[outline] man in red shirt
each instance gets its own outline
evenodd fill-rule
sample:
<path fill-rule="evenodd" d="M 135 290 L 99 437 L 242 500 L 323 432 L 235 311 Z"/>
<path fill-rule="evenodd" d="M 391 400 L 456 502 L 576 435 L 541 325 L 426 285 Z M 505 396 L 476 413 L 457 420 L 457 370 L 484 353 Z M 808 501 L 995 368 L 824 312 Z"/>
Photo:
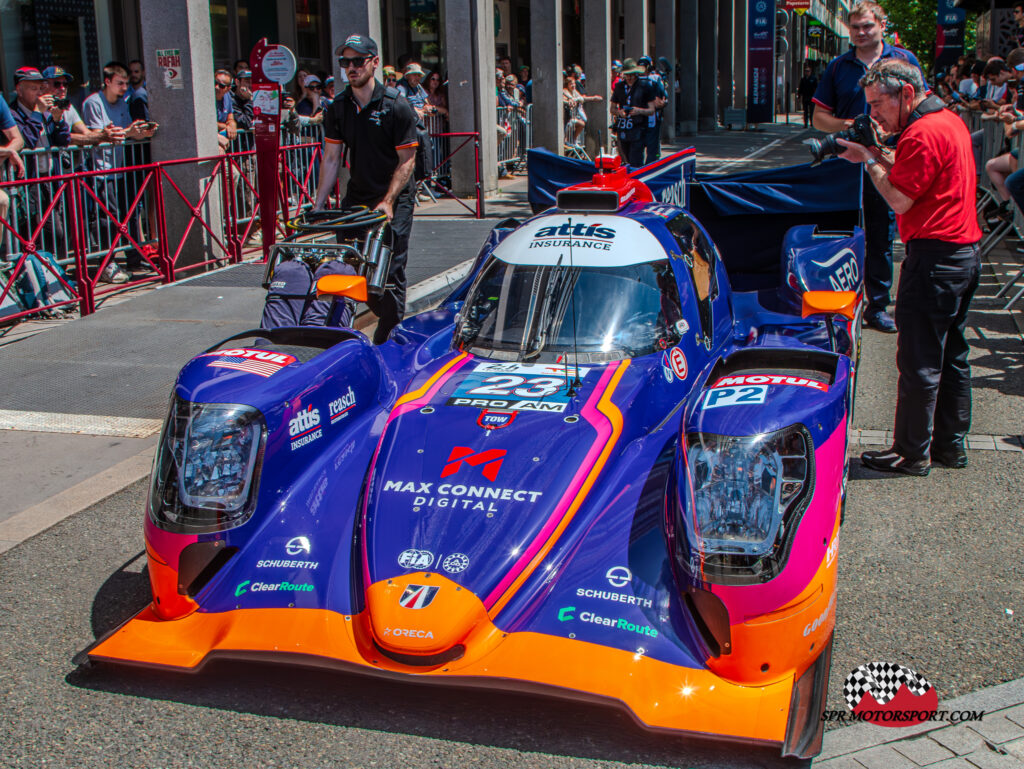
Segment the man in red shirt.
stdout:
<path fill-rule="evenodd" d="M 880 471 L 927 476 L 932 461 L 951 467 L 965 467 L 968 459 L 963 445 L 971 422 L 971 390 L 968 344 L 964 336 L 968 307 L 978 284 L 980 264 L 978 245 L 981 235 L 975 213 L 976 173 L 970 136 L 964 123 L 936 97 L 928 96 L 919 69 L 899 59 L 878 61 L 861 80 L 872 117 L 885 133 L 898 134 L 895 154 L 838 139 L 847 148 L 840 157 L 865 165 L 871 181 L 895 212 L 899 232 L 908 252 L 901 269 L 896 301 L 898 390 L 893 447 L 861 454 L 863 465 Z"/>

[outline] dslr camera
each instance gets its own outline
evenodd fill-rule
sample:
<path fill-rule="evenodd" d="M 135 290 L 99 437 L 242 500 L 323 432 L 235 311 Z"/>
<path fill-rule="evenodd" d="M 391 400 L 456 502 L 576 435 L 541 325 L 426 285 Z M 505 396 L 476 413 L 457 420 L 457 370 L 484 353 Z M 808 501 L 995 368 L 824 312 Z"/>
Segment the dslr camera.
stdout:
<path fill-rule="evenodd" d="M 871 118 L 866 113 L 855 117 L 852 125 L 847 128 L 827 135 L 820 139 L 809 139 L 805 141 L 812 155 L 812 167 L 818 165 L 825 159 L 835 157 L 842 153 L 845 148 L 838 144 L 837 139 L 842 139 L 868 147 L 881 146 L 877 138 Z"/>
<path fill-rule="evenodd" d="M 70 99 L 66 98 L 54 98 L 53 103 L 54 107 L 62 110 L 66 110 L 70 108 L 71 103 Z"/>

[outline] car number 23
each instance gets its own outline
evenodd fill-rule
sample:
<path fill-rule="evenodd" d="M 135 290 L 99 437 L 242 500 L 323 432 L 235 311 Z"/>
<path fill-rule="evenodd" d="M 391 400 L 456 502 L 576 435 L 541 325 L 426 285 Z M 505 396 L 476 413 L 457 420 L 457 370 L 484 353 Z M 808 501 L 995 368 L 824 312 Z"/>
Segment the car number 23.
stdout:
<path fill-rule="evenodd" d="M 486 378 L 482 384 L 467 391 L 465 395 L 474 396 L 499 396 L 503 397 L 514 396 L 522 398 L 544 398 L 555 394 L 565 386 L 565 379 L 558 377 L 526 377 L 515 375 L 497 375 Z"/>

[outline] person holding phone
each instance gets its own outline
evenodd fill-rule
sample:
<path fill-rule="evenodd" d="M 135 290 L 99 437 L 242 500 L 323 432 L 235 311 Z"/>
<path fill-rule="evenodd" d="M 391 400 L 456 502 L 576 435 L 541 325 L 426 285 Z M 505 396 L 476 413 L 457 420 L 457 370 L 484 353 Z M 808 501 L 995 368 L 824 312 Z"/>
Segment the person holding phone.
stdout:
<path fill-rule="evenodd" d="M 111 61 L 103 69 L 103 88 L 87 98 L 83 104 L 83 120 L 90 129 L 105 131 L 114 147 L 97 149 L 94 162 L 96 169 L 114 169 L 126 166 L 124 142 L 152 138 L 159 127 L 156 123 L 133 119 L 124 97 L 129 84 L 127 68 L 121 62 Z M 119 183 L 116 175 L 95 177 L 97 191 L 108 210 L 123 217 L 135 196 L 130 184 Z M 101 280 L 114 283 L 124 283 L 131 277 L 111 259 L 101 275 Z M 134 246 L 124 253 L 129 270 L 143 268 L 144 260 Z M 141 240 L 140 207 L 135 208 L 128 225 L 132 236 L 137 242 Z M 135 156 L 131 155 L 129 164 L 135 163 Z M 123 237 L 119 243 L 125 244 Z"/>

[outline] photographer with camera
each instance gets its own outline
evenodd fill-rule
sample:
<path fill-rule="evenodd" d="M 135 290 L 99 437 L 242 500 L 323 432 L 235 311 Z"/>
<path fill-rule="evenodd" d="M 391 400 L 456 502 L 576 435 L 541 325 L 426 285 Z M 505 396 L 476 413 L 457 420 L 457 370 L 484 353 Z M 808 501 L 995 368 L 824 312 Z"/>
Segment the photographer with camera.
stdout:
<path fill-rule="evenodd" d="M 964 334 L 969 304 L 978 284 L 980 260 L 978 246 L 981 235 L 975 212 L 976 172 L 969 132 L 962 120 L 934 96 L 927 96 L 920 70 L 908 62 L 890 58 L 876 63 L 860 81 L 873 117 L 884 132 L 898 136 L 894 154 L 877 146 L 869 147 L 840 138 L 836 141 L 846 149 L 839 157 L 863 165 L 874 187 L 892 208 L 908 254 L 901 268 L 895 311 L 898 323 L 897 366 L 899 377 L 893 447 L 862 453 L 862 464 L 878 471 L 927 476 L 932 462 L 958 468 L 967 466 L 964 444 L 971 420 L 971 388 L 968 344 Z"/>
<path fill-rule="evenodd" d="M 851 127 L 855 117 L 868 111 L 860 82 L 862 77 L 875 62 L 896 58 L 920 69 L 920 65 L 911 52 L 885 44 L 882 38 L 887 22 L 885 11 L 874 2 L 859 2 L 850 9 L 848 20 L 853 49 L 833 59 L 823 73 L 813 99 L 815 106 L 812 119 L 815 129 L 831 133 Z M 865 266 L 865 286 L 868 302 L 864 318 L 866 324 L 879 331 L 896 333 L 895 323 L 887 311 L 892 281 L 892 243 L 894 235 L 893 213 L 883 198 L 876 193 L 872 185 L 865 178 L 862 202 L 866 243 Z"/>
<path fill-rule="evenodd" d="M 105 130 L 93 130 L 86 125 L 68 97 L 69 84 L 74 81 L 72 76 L 60 67 L 52 66 L 42 71 L 43 78 L 40 100 L 47 109 L 54 105 L 63 111 L 63 119 L 70 132 L 70 144 L 76 146 L 90 146 L 112 140 Z"/>
<path fill-rule="evenodd" d="M 330 105 L 324 113 L 324 158 L 313 211 L 323 210 L 329 200 L 343 162 L 343 148 L 350 165 L 350 177 L 341 205 L 343 209 L 361 205 L 385 213 L 390 222 L 394 238 L 387 291 L 381 296 L 370 295 L 367 305 L 379 318 L 373 342 L 381 345 L 404 316 L 406 297 L 406 261 L 413 220 L 414 188 L 412 180 L 417 148 L 417 115 L 407 99 L 394 88 L 386 87 L 374 77 L 380 62 L 376 42 L 364 35 L 350 35 L 337 50 L 339 64 L 348 77 L 349 85 Z"/>

